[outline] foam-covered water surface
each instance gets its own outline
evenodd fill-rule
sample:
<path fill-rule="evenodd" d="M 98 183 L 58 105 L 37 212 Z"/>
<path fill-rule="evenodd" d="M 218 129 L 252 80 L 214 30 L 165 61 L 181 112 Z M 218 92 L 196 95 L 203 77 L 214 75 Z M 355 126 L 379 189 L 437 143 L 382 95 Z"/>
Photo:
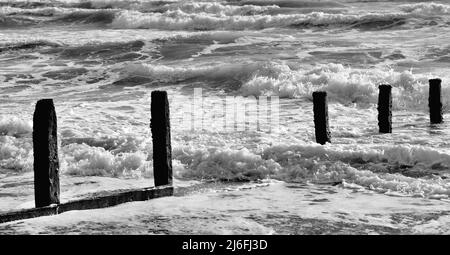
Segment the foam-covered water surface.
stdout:
<path fill-rule="evenodd" d="M 428 112 L 428 78 L 441 78 L 444 119 L 449 119 L 450 95 L 448 64 L 450 60 L 450 3 L 446 1 L 298 1 L 292 0 L 206 1 L 172 0 L 168 1 L 76 0 L 44 1 L 18 1 L 0 0 L 0 176 L 1 212 L 33 203 L 31 183 L 22 184 L 28 188 L 16 197 L 14 185 L 31 181 L 33 168 L 32 137 L 32 117 L 36 100 L 53 97 L 58 118 L 58 138 L 61 175 L 68 198 L 79 195 L 75 183 L 81 182 L 87 190 L 99 191 L 148 183 L 153 176 L 152 147 L 150 127 L 150 95 L 153 90 L 167 90 L 170 102 L 174 177 L 179 181 L 234 187 L 234 182 L 271 183 L 261 188 L 235 190 L 237 196 L 245 195 L 250 208 L 270 203 L 272 207 L 267 214 L 230 216 L 236 224 L 229 225 L 221 218 L 222 228 L 213 225 L 200 233 L 222 233 L 219 229 L 227 229 L 226 233 L 248 233 L 237 226 L 242 223 L 249 224 L 249 233 L 314 233 L 313 229 L 300 231 L 285 225 L 286 231 L 276 227 L 284 222 L 271 222 L 268 215 L 281 213 L 286 221 L 302 222 L 296 208 L 276 200 L 284 195 L 263 200 L 262 196 L 271 196 L 268 190 L 277 189 L 275 194 L 287 194 L 290 186 L 310 185 L 297 194 L 319 201 L 326 199 L 338 204 L 347 199 L 348 192 L 362 204 L 376 196 L 377 205 L 393 218 L 399 208 L 387 206 L 393 203 L 408 204 L 407 218 L 419 221 L 401 227 L 383 218 L 383 227 L 362 223 L 360 233 L 448 233 L 448 229 L 437 228 L 437 224 L 447 216 L 430 216 L 424 205 L 444 206 L 450 195 L 450 128 L 448 122 L 430 126 Z M 225 128 L 227 97 L 233 97 L 237 106 L 250 110 L 256 99 L 277 96 L 279 105 L 279 125 L 254 126 L 254 114 L 232 130 Z M 312 103 L 312 91 L 323 90 L 328 91 L 331 143 L 323 146 L 315 143 Z M 393 134 L 379 134 L 377 123 L 378 87 L 382 84 L 392 84 L 393 106 Z M 187 205 L 196 200 L 206 201 L 217 196 L 186 193 Z M 202 109 L 193 105 L 195 88 L 202 88 Z M 360 208 L 362 217 L 349 220 L 360 222 L 379 210 Z M 342 223 L 331 224 L 336 233 L 346 232 L 349 225 Z M 318 195 L 313 191 L 322 187 L 333 189 L 331 195 Z M 177 202 L 180 197 L 154 202 L 162 207 Z M 231 204 L 224 207 L 231 212 Z"/>
<path fill-rule="evenodd" d="M 214 188 L 192 193 L 188 199 L 183 195 L 143 202 L 129 203 L 110 208 L 85 211 L 73 211 L 54 216 L 48 216 L 29 220 L 0 224 L 0 232 L 7 234 L 132 234 L 258 234 L 262 235 L 279 234 L 444 234 L 449 232 L 448 202 L 443 201 L 388 197 L 374 193 L 351 190 L 341 190 L 331 186 L 289 185 L 277 182 L 267 185 L 255 184 L 224 189 Z"/>

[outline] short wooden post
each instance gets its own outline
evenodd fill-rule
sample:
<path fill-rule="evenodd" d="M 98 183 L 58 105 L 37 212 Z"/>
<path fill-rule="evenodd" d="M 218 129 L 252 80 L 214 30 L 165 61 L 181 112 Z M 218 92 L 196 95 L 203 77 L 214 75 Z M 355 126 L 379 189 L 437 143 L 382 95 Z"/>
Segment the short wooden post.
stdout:
<path fill-rule="evenodd" d="M 59 167 L 57 135 L 57 119 L 53 101 L 52 99 L 42 99 L 37 102 L 33 118 L 33 144 L 34 166 L 34 179 L 35 201 L 36 207 L 43 207 L 52 204 L 59 204 L 60 200 Z"/>
<path fill-rule="evenodd" d="M 325 144 L 326 142 L 330 142 L 331 135 L 330 134 L 328 119 L 328 110 L 327 97 L 327 93 L 323 91 L 317 91 L 313 93 L 313 104 L 314 118 L 315 130 L 316 142 L 321 144 Z"/>
<path fill-rule="evenodd" d="M 382 133 L 392 133 L 392 96 L 391 92 L 392 86 L 390 85 L 381 85 L 379 86 L 378 109 L 378 120 L 379 132 Z"/>
<path fill-rule="evenodd" d="M 170 126 L 170 117 L 168 97 L 166 91 L 152 91 L 151 96 L 151 126 L 153 146 L 153 167 L 155 186 L 172 184 L 172 158 Z"/>
<path fill-rule="evenodd" d="M 442 123 L 443 121 L 442 111 L 441 92 L 441 79 L 430 79 L 429 82 L 429 98 L 430 122 L 431 124 L 435 124 Z"/>

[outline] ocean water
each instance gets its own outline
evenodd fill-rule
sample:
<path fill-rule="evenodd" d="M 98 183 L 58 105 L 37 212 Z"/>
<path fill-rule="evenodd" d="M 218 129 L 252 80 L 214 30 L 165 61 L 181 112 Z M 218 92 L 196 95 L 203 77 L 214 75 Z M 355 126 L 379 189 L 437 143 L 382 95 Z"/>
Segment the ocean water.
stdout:
<path fill-rule="evenodd" d="M 430 126 L 428 115 L 428 78 L 442 78 L 444 119 L 449 119 L 450 101 L 450 1 L 369 1 L 347 0 L 320 1 L 270 0 L 135 1 L 111 0 L 22 1 L 0 0 L 0 199 L 1 211 L 32 206 L 32 117 L 36 100 L 53 97 L 58 118 L 59 149 L 63 189 L 70 193 L 68 199 L 97 190 L 108 190 L 152 183 L 152 148 L 150 128 L 150 95 L 152 90 L 167 90 L 170 100 L 174 177 L 181 186 L 194 183 L 205 186 L 172 198 L 163 198 L 153 206 L 179 208 L 173 212 L 175 219 L 157 233 L 290 233 L 352 233 L 355 223 L 360 233 L 449 233 L 450 159 L 450 127 L 448 122 Z M 228 95 L 244 106 L 254 97 L 277 97 L 279 104 L 279 124 L 276 130 L 260 130 L 252 128 L 229 130 L 221 128 L 220 118 L 205 117 L 215 106 L 224 104 Z M 323 146 L 315 143 L 312 107 L 312 91 L 323 90 L 328 92 L 332 143 Z M 376 102 L 379 84 L 391 84 L 393 88 L 393 134 L 378 134 Z M 135 208 L 126 204 L 116 214 L 107 209 L 113 223 L 151 210 L 145 201 Z M 186 218 L 199 222 L 193 215 L 209 211 L 206 227 L 196 230 L 194 222 L 183 231 L 174 229 Z M 202 88 L 203 108 L 191 107 L 195 88 Z M 89 230 L 112 233 L 105 220 Z M 49 222 L 37 219 L 27 223 L 40 228 Z M 203 124 L 199 126 L 186 125 L 186 115 Z M 144 219 L 139 227 L 133 225 L 136 233 L 147 232 Z M 305 219 L 315 219 L 313 228 L 304 228 Z M 53 216 L 66 225 L 68 216 Z M 26 228 L 25 232 L 47 233 L 48 229 L 39 231 Z M 16 227 L 3 225 L 2 232 Z M 320 228 L 325 221 L 330 230 Z"/>

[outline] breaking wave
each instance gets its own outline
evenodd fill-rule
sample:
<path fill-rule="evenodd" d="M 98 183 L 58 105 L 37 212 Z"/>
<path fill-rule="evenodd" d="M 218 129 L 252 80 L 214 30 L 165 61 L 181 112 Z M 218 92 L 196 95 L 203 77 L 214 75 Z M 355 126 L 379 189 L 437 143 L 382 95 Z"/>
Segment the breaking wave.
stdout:
<path fill-rule="evenodd" d="M 26 121 L 14 116 L 0 116 L 0 135 L 6 136 L 7 135 L 9 136 L 20 137 L 24 135 L 30 134 L 32 131 L 32 123 L 28 121 Z"/>
<path fill-rule="evenodd" d="M 230 5 L 224 5 L 220 3 L 216 2 L 183 2 L 181 3 L 167 4 L 158 9 L 165 12 L 170 11 L 174 11 L 179 10 L 185 13 L 193 14 L 194 13 L 205 13 L 219 15 L 223 16 L 244 15 L 248 15 L 263 14 L 275 10 L 279 9 L 280 7 L 276 5 L 263 6 L 247 5 L 238 6 Z"/>
<path fill-rule="evenodd" d="M 238 150 L 210 148 L 206 149 L 180 148 L 174 150 L 174 156 L 184 168 L 177 169 L 176 174 L 179 178 L 193 178 L 203 180 L 223 180 L 230 181 L 254 180 L 266 178 L 272 178 L 290 182 L 306 182 L 334 184 L 339 183 L 344 187 L 373 190 L 384 193 L 437 198 L 447 198 L 450 194 L 450 183 L 441 177 L 419 178 L 408 177 L 397 173 L 386 173 L 386 164 L 395 164 L 404 163 L 429 167 L 434 164 L 440 164 L 449 165 L 450 155 L 433 149 L 417 146 L 380 146 L 376 148 L 337 148 L 332 145 L 328 146 L 312 145 L 295 145 L 291 146 L 281 145 L 267 148 L 261 155 L 253 153 L 245 149 Z M 367 163 L 368 171 L 360 166 Z"/>
<path fill-rule="evenodd" d="M 261 0 L 248 0 L 244 1 L 239 1 L 238 4 L 245 5 L 250 5 L 263 6 L 274 5 L 285 8 L 303 8 L 324 7 L 345 7 L 345 5 L 336 2 L 330 1 L 301 1 L 271 0 L 267 1 Z"/>
<path fill-rule="evenodd" d="M 234 88 L 228 88 L 243 96 L 278 96 L 282 98 L 301 98 L 312 99 L 312 92 L 319 90 L 326 90 L 331 101 L 348 105 L 357 104 L 363 106 L 377 103 L 378 94 L 378 86 L 382 84 L 389 84 L 393 86 L 393 103 L 394 109 L 426 109 L 428 101 L 428 79 L 433 78 L 425 75 L 417 75 L 409 71 L 397 72 L 391 69 L 382 69 L 362 70 L 346 67 L 341 64 L 324 64 L 306 68 L 292 67 L 286 64 L 271 62 L 256 62 L 244 63 L 221 64 L 204 66 L 175 67 L 171 66 L 147 64 L 129 64 L 121 68 L 122 79 L 129 77 L 136 77 L 147 78 L 147 81 L 170 82 L 176 82 L 189 81 L 193 79 L 222 82 L 230 79 L 236 82 Z M 450 88 L 443 85 L 443 102 L 445 111 L 450 110 Z"/>
<path fill-rule="evenodd" d="M 450 5 L 431 2 L 432 3 L 421 3 L 405 5 L 401 6 L 401 9 L 406 12 L 417 14 L 430 16 L 439 15 L 446 15 L 450 14 Z"/>
<path fill-rule="evenodd" d="M 293 14 L 240 16 L 236 15 L 232 16 L 228 16 L 222 15 L 218 16 L 210 15 L 203 13 L 190 14 L 179 10 L 162 13 L 155 13 L 149 14 L 136 11 L 124 11 L 118 14 L 112 23 L 112 28 L 142 28 L 172 30 L 215 30 L 220 29 L 231 30 L 262 29 L 276 27 L 297 27 L 301 28 L 322 27 L 341 27 L 373 29 L 390 27 L 404 24 L 409 15 L 403 13 L 381 14 L 363 14 L 359 15 L 343 14 L 332 14 L 321 12 L 315 12 L 307 14 Z"/>
<path fill-rule="evenodd" d="M 431 15 L 449 14 L 449 5 L 429 3 L 402 6 L 399 12 L 385 13 L 363 13 L 359 14 L 343 13 L 328 13 L 324 10 L 307 13 L 276 14 L 279 9 L 289 3 L 284 1 L 262 2 L 256 1 L 237 4 L 226 4 L 215 2 L 133 2 L 129 3 L 122 1 L 95 1 L 69 5 L 40 6 L 32 9 L 9 6 L 0 7 L 0 25 L 7 27 L 11 26 L 44 24 L 57 22 L 85 24 L 99 24 L 108 25 L 112 28 L 123 29 L 132 29 L 136 28 L 174 30 L 233 30 L 262 29 L 280 27 L 313 28 L 322 27 L 358 29 L 387 29 L 404 25 L 413 19 Z M 321 7 L 331 5 L 326 3 L 316 4 L 309 2 L 295 3 L 294 8 L 301 8 L 310 6 Z M 426 21 L 418 25 L 428 25 Z"/>
<path fill-rule="evenodd" d="M 286 65 L 276 65 L 278 70 L 275 74 L 256 74 L 248 81 L 243 84 L 240 89 L 241 94 L 245 96 L 274 95 L 286 98 L 295 98 L 304 97 L 311 99 L 312 92 L 318 90 L 324 90 L 328 92 L 330 98 L 334 101 L 344 104 L 376 104 L 378 95 L 378 85 L 385 84 L 389 84 L 393 86 L 393 105 L 395 109 L 426 109 L 428 101 L 427 97 L 428 81 L 429 77 L 425 75 L 415 75 L 410 71 L 396 72 L 391 69 L 358 70 L 338 64 L 328 64 L 324 65 L 318 65 L 310 69 L 303 70 L 299 69 L 295 70 Z M 443 99 L 444 109 L 449 110 L 450 101 Z M 443 91 L 444 95 L 450 95 L 450 87 L 443 87 Z"/>
<path fill-rule="evenodd" d="M 77 11 L 77 9 L 70 8 L 52 7 L 46 7 L 30 9 L 25 9 L 14 7 L 9 6 L 5 6 L 0 8 L 0 14 L 5 15 L 19 15 L 38 16 L 50 17 L 58 15 L 61 15 Z"/>
<path fill-rule="evenodd" d="M 328 144 L 324 146 L 316 144 L 301 144 L 276 145 L 268 146 L 257 152 L 245 148 L 241 149 L 189 146 L 183 144 L 175 145 L 173 151 L 174 177 L 185 179 L 220 181 L 254 181 L 268 178 L 291 182 L 310 182 L 324 184 L 340 185 L 345 188 L 358 189 L 367 189 L 392 195 L 402 195 L 435 198 L 447 198 L 450 194 L 450 184 L 448 180 L 440 177 L 439 172 L 446 171 L 450 166 L 450 154 L 448 150 L 412 145 L 362 145 Z M 63 138 L 59 146 L 61 170 L 63 174 L 84 176 L 151 177 L 153 171 L 152 162 L 151 145 L 149 140 L 132 136 L 127 137 L 93 138 Z M 33 158 L 32 154 L 31 123 L 12 116 L 0 118 L 0 168 L 12 171 L 32 171 Z M 405 170 L 413 171 L 420 174 L 414 178 L 404 174 Z"/>
<path fill-rule="evenodd" d="M 195 67 L 176 67 L 161 65 L 134 63 L 136 64 L 129 64 L 123 67 L 121 71 L 123 78 L 133 76 L 150 78 L 152 80 L 156 80 L 160 82 L 171 82 L 184 81 L 196 78 L 206 80 L 221 80 L 225 78 L 242 81 L 250 77 L 254 71 L 256 71 L 261 65 L 257 63 L 223 64 L 211 65 Z"/>
<path fill-rule="evenodd" d="M 79 139 L 59 139 L 59 151 L 60 165 L 62 173 L 70 175 L 88 176 L 137 177 L 152 177 L 152 165 L 148 155 L 143 151 L 151 151 L 151 148 L 147 148 L 144 140 L 133 137 L 124 137 L 123 138 Z M 0 117 L 0 169 L 7 169 L 14 172 L 23 172 L 32 171 L 33 167 L 33 148 L 31 136 L 32 128 L 32 123 L 20 119 L 16 117 Z"/>

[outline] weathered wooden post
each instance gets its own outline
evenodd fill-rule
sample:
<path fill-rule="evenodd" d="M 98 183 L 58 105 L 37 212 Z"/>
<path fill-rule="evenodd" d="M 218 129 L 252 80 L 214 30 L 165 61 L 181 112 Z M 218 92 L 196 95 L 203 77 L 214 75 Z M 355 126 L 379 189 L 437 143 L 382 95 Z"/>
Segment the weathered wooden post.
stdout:
<path fill-rule="evenodd" d="M 323 91 L 317 91 L 313 93 L 313 104 L 314 118 L 315 130 L 316 142 L 321 144 L 325 144 L 326 142 L 330 142 L 331 135 L 330 134 L 328 119 L 328 110 L 327 97 L 327 93 Z"/>
<path fill-rule="evenodd" d="M 392 96 L 391 92 L 392 86 L 390 85 L 381 85 L 379 86 L 378 109 L 378 120 L 379 132 L 382 133 L 392 133 Z"/>
<path fill-rule="evenodd" d="M 60 200 L 59 167 L 57 135 L 57 119 L 53 101 L 52 99 L 42 99 L 37 102 L 33 118 L 33 144 L 34 166 L 34 177 L 35 203 L 36 207 L 43 207 L 52 204 L 59 204 Z"/>
<path fill-rule="evenodd" d="M 155 186 L 172 184 L 172 157 L 170 127 L 170 117 L 168 97 L 166 91 L 152 91 L 151 96 L 151 126 L 153 145 L 153 167 Z"/>
<path fill-rule="evenodd" d="M 431 124 L 435 124 L 442 123 L 443 121 L 442 111 L 441 92 L 441 79 L 430 79 L 429 82 L 429 100 L 428 98 L 429 103 L 430 117 L 430 122 Z"/>

